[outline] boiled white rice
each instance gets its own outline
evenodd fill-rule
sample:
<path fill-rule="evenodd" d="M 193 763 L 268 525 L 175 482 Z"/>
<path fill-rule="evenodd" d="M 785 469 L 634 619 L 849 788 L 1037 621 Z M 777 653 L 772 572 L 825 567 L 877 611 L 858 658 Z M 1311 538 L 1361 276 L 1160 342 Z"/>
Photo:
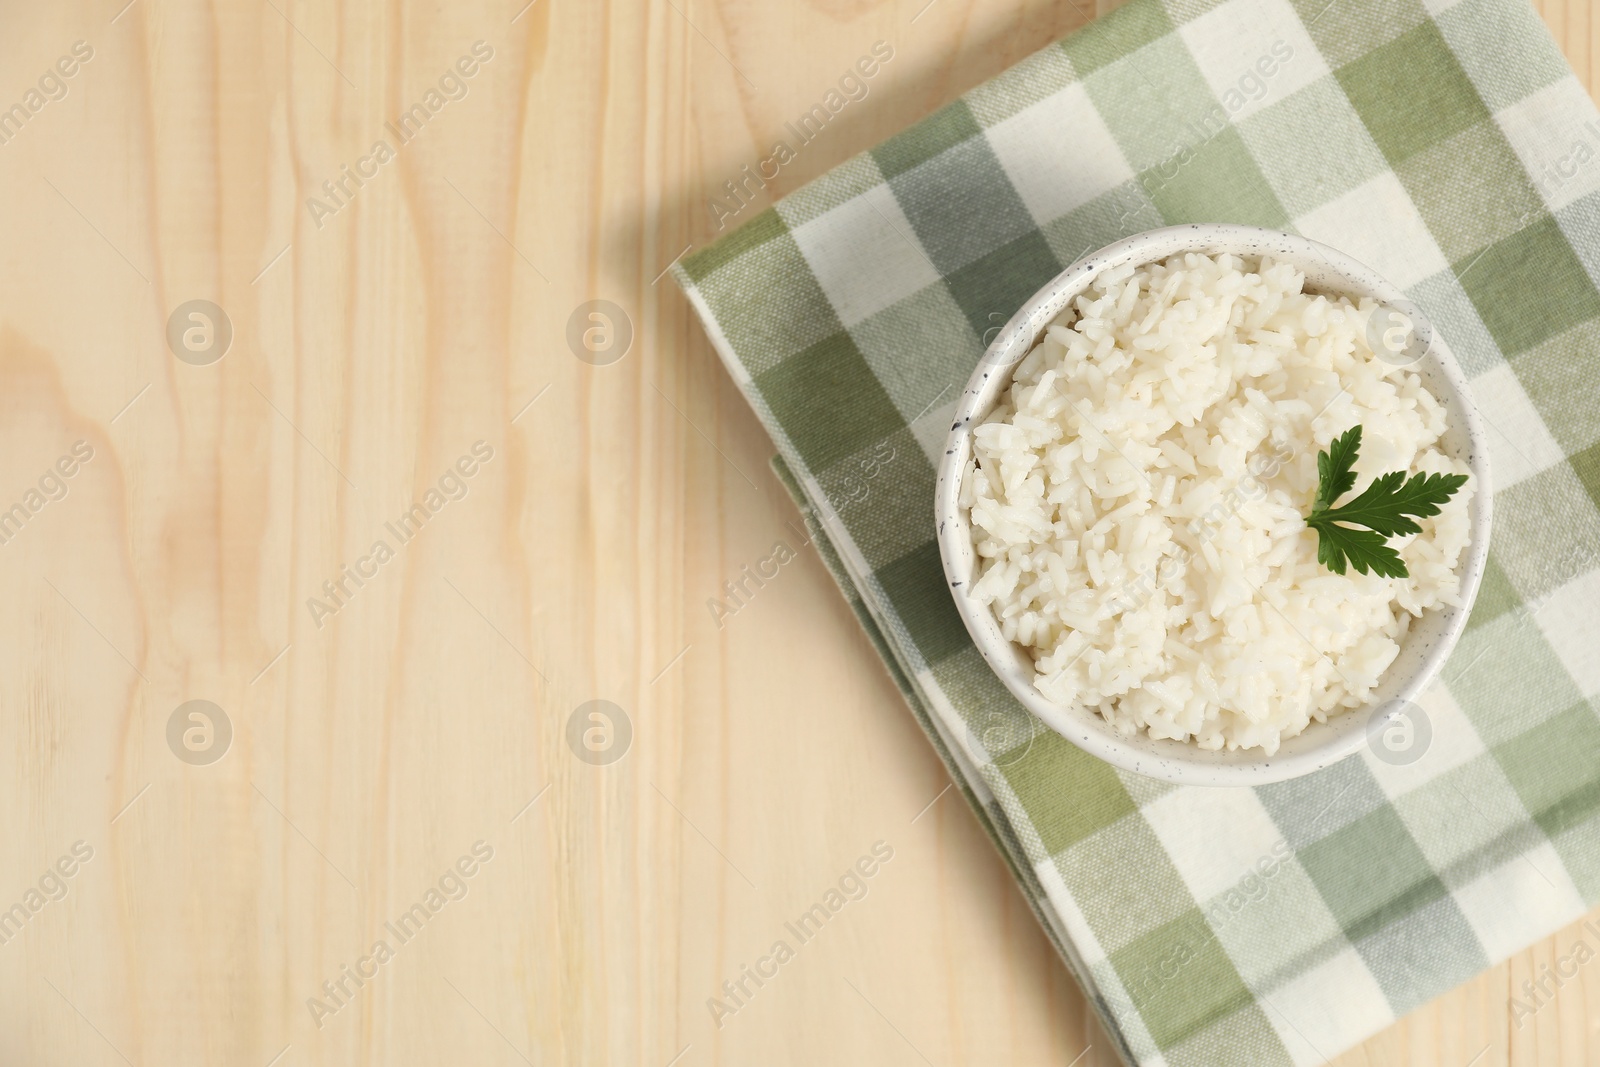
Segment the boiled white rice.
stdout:
<path fill-rule="evenodd" d="M 1159 263 L 1105 270 L 1021 362 L 995 410 L 974 432 L 974 454 L 961 487 L 980 563 L 971 595 L 992 608 L 1006 636 L 1033 656 L 1038 691 L 1056 704 L 1091 706 L 1122 732 L 1188 741 L 1207 749 L 1276 749 L 1315 722 L 1362 704 L 1399 649 L 1414 615 L 1458 600 L 1457 564 L 1468 541 L 1471 480 L 1416 536 L 1391 540 L 1411 571 L 1407 579 L 1332 573 L 1317 560 L 1317 534 L 1302 521 L 1318 489 L 1317 453 L 1351 426 L 1363 426 L 1356 493 L 1378 474 L 1396 470 L 1465 473 L 1467 468 L 1434 447 L 1446 428 L 1446 411 L 1411 370 L 1374 358 L 1365 336 L 1374 303 L 1305 293 L 1303 275 L 1287 263 L 1190 253 Z"/>

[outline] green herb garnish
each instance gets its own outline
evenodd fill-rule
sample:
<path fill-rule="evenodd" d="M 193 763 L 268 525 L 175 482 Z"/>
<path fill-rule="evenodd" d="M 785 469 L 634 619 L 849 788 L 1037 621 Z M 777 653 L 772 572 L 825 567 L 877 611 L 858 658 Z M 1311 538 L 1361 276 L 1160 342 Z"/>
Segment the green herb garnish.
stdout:
<path fill-rule="evenodd" d="M 1357 477 L 1353 468 L 1359 453 L 1362 431 L 1359 424 L 1331 442 L 1330 450 L 1318 453 L 1319 490 L 1306 524 L 1319 533 L 1318 560 L 1334 573 L 1344 575 L 1348 561 L 1360 574 L 1374 573 L 1386 577 L 1409 577 L 1409 573 L 1399 554 L 1385 543 L 1390 536 L 1419 533 L 1421 528 L 1407 516 L 1426 517 L 1437 515 L 1441 507 L 1467 482 L 1467 475 L 1416 474 L 1407 479 L 1404 470 L 1378 476 L 1359 496 L 1340 507 L 1332 507 L 1335 501 L 1353 488 Z"/>

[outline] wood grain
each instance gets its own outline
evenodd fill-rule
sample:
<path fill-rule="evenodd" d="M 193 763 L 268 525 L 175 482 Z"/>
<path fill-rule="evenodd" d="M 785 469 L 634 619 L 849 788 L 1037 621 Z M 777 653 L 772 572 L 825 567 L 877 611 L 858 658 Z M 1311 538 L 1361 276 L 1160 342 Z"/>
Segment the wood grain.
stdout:
<path fill-rule="evenodd" d="M 705 202 L 880 38 L 897 52 L 870 90 L 761 192 L 762 205 L 895 132 L 1098 13 L 1072 0 L 613 0 L 485 3 L 112 0 L 2 7 L 0 108 L 20 100 L 80 40 L 94 52 L 0 151 L 0 512 L 20 502 L 29 517 L 0 544 L 0 906 L 47 900 L 0 949 L 0 1064 L 372 1064 L 1115 1063 L 1103 1035 L 856 627 L 766 465 L 771 444 L 719 365 L 663 268 L 718 232 Z M 1582 1064 L 1600 1059 L 1600 985 L 1586 970 L 1523 1028 L 1511 1025 L 1507 997 L 1581 935 L 1574 926 L 1429 1005 L 1335 1062 L 1342 1064 Z M 705 1005 L 877 841 L 894 852 L 850 905 L 718 1027 Z M 603 367 L 575 359 L 567 334 L 575 308 L 600 298 L 622 307 L 634 337 L 624 358 Z M 193 299 L 222 307 L 233 338 L 220 362 L 180 362 L 166 340 L 169 316 Z M 175 709 L 199 699 L 221 707 L 233 736 L 215 763 L 184 762 L 167 740 Z M 615 762 L 591 766 L 569 742 L 569 720 L 595 699 L 622 709 L 632 735 Z M 1595 86 L 1595 23 L 1587 2 L 1538 5 L 1588 86 Z M 736 614 L 718 620 L 706 602 L 782 542 L 798 554 Z M 419 134 L 402 143 L 386 124 L 457 84 Z M 404 939 L 389 929 L 433 890 L 440 907 Z M 457 82 L 439 83 L 481 40 L 494 54 Z M 330 199 L 346 165 L 372 174 Z M 77 443 L 93 457 L 52 476 Z M 420 529 L 390 525 L 421 502 Z"/>

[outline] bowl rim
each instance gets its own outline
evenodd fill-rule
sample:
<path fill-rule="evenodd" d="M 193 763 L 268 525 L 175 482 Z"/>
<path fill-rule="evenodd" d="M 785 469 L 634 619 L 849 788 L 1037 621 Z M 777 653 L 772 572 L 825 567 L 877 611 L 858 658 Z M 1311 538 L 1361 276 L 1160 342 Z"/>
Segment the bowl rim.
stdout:
<path fill-rule="evenodd" d="M 949 434 L 936 473 L 935 522 L 946 586 L 980 654 L 1016 700 L 1059 735 L 1090 754 L 1124 770 L 1179 784 L 1215 786 L 1247 786 L 1278 782 L 1317 771 L 1360 751 L 1373 731 L 1394 719 L 1435 678 L 1465 627 L 1487 563 L 1492 494 L 1483 421 L 1471 398 L 1465 375 L 1439 333 L 1396 286 L 1348 254 L 1302 236 L 1238 224 L 1207 223 L 1164 227 L 1123 238 L 1076 261 L 1043 286 L 1019 308 L 986 348 L 956 405 Z M 972 556 L 970 525 L 959 503 L 962 472 L 971 453 L 972 429 L 990 410 L 1018 362 L 1036 345 L 1047 325 L 1104 270 L 1129 264 L 1138 265 L 1188 251 L 1253 255 L 1277 253 L 1301 270 L 1316 269 L 1319 280 L 1308 285 L 1407 308 L 1430 343 L 1422 362 L 1428 365 L 1429 388 L 1465 431 L 1469 442 L 1466 462 L 1476 484 L 1470 512 L 1469 541 L 1459 564 L 1461 606 L 1429 610 L 1444 616 L 1444 627 L 1426 650 L 1419 667 L 1392 696 L 1311 725 L 1268 758 L 1255 749 L 1235 752 L 1203 750 L 1188 742 L 1151 738 L 1143 732 L 1126 738 L 1094 710 L 1058 706 L 1033 689 L 1031 663 L 1025 675 L 1015 663 L 1021 648 L 1004 639 L 990 609 L 967 598 L 962 586 L 970 571 L 961 564 Z M 1449 389 L 1440 395 L 1437 378 Z"/>

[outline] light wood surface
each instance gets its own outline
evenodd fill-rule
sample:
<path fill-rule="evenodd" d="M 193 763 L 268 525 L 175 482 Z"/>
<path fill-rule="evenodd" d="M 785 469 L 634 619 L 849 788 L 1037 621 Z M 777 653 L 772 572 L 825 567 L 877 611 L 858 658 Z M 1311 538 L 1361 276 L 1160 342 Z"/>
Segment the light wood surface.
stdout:
<path fill-rule="evenodd" d="M 897 52 L 870 92 L 784 169 L 762 204 L 902 128 L 1087 18 L 1073 0 L 514 0 L 444 4 L 271 0 L 71 0 L 0 7 L 0 107 L 9 107 L 82 40 L 93 54 L 0 150 L 0 506 L 43 504 L 0 548 L 0 910 L 58 890 L 0 950 L 0 1065 L 640 1064 L 1113 1064 L 1112 1053 L 988 842 L 956 795 L 814 553 L 799 546 L 795 512 L 765 466 L 772 448 L 662 269 L 717 233 L 704 202 L 881 38 Z M 1578 938 L 1576 926 L 1495 968 L 1340 1058 L 1339 1065 L 1583 1064 L 1600 1060 L 1600 973 L 1586 970 L 1520 1031 L 1505 1006 L 1516 986 Z M 878 841 L 894 851 L 855 901 L 718 1029 L 705 1003 Z M 634 341 L 620 362 L 593 367 L 568 348 L 568 317 L 592 298 L 624 308 Z M 234 334 L 220 363 L 181 362 L 167 344 L 168 317 L 191 299 L 220 305 Z M 568 718 L 589 700 L 613 701 L 632 725 L 625 754 L 605 766 L 581 762 L 568 742 Z M 481 40 L 493 55 L 406 145 L 386 129 Z M 737 615 L 717 620 L 705 602 L 782 540 L 800 552 Z M 1542 11 L 1591 88 L 1597 35 L 1588 4 L 1549 2 Z M 481 441 L 492 453 L 408 540 L 388 528 Z M 202 720 L 170 747 L 169 719 L 190 700 L 214 701 L 232 726 L 226 754 L 207 765 Z M 344 165 L 377 171 L 336 212 L 307 207 Z M 405 941 L 387 929 L 443 879 L 451 898 Z M 340 1007 L 322 991 L 347 965 L 376 973 Z M 332 601 L 322 591 L 349 564 L 371 575 Z M 397 158 L 362 164 L 382 138 Z M 380 938 L 394 957 L 360 963 Z"/>

